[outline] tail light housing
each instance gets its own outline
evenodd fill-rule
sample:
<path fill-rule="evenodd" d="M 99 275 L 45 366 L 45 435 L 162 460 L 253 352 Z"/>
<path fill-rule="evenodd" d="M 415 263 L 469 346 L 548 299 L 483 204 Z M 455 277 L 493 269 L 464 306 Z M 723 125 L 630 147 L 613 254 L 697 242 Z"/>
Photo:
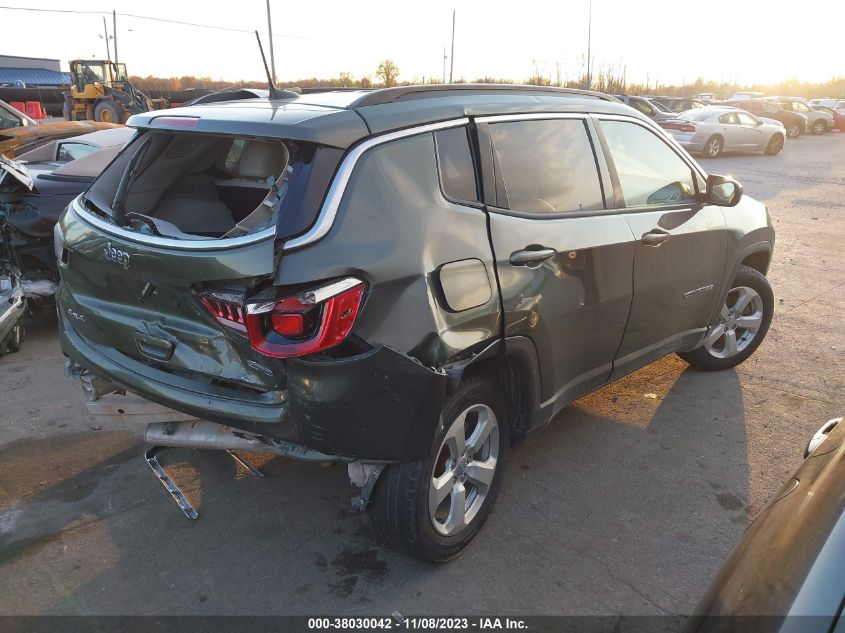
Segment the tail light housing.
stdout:
<path fill-rule="evenodd" d="M 246 333 L 246 314 L 239 297 L 214 292 L 206 294 L 200 295 L 199 299 L 205 306 L 216 320 L 223 325 L 231 329 L 244 333 Z"/>
<path fill-rule="evenodd" d="M 347 277 L 294 295 L 270 301 L 248 303 L 246 307 L 245 328 L 251 347 L 265 356 L 280 358 L 293 357 L 320 352 L 340 344 L 350 333 L 361 307 L 366 286 L 362 280 L 352 277 Z"/>
<path fill-rule="evenodd" d="M 677 123 L 661 122 L 660 125 L 665 129 L 675 130 L 683 132 L 692 133 L 696 132 L 696 128 L 694 124 L 683 122 L 685 123 Z"/>

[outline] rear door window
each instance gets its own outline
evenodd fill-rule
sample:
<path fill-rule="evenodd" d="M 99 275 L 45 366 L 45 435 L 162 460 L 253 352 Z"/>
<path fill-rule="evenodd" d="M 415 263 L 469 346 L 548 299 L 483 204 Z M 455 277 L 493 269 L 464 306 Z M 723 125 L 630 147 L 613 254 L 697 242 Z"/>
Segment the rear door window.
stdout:
<path fill-rule="evenodd" d="M 438 167 L 444 196 L 451 200 L 477 203 L 479 200 L 475 168 L 469 143 L 468 132 L 464 126 L 437 131 L 435 135 Z"/>
<path fill-rule="evenodd" d="M 679 155 L 654 133 L 635 123 L 605 120 L 601 125 L 622 189 L 626 207 L 646 207 L 662 205 L 688 204 L 696 201 L 696 187 L 692 169 Z"/>
<path fill-rule="evenodd" d="M 604 209 L 602 190 L 595 155 L 585 123 L 582 119 L 551 119 L 547 120 L 515 121 L 490 124 L 489 129 L 505 192 L 499 192 L 499 204 L 503 206 L 502 199 L 510 210 L 533 214 L 556 214 Z"/>

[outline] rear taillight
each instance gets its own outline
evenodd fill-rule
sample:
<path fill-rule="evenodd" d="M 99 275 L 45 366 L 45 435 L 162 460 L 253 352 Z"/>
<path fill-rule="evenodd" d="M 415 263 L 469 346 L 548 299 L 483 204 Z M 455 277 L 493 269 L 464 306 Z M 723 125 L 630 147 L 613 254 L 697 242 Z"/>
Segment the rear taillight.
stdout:
<path fill-rule="evenodd" d="M 291 296 L 272 301 L 247 304 L 245 321 L 247 334 L 252 348 L 266 356 L 281 358 L 298 356 L 319 352 L 338 345 L 347 337 L 353 326 L 361 305 L 365 289 L 364 282 L 356 278 L 349 277 Z"/>
<path fill-rule="evenodd" d="M 671 123 L 665 122 L 659 124 L 665 129 L 675 130 L 689 133 L 693 133 L 696 131 L 696 127 L 692 124 L 686 123 Z"/>

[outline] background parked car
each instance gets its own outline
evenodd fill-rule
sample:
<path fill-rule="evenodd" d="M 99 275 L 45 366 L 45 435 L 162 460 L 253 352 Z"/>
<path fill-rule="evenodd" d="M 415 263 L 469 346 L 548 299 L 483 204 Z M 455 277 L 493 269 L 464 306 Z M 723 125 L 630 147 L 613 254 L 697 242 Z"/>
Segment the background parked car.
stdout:
<path fill-rule="evenodd" d="M 790 110 L 785 110 L 772 101 L 764 99 L 751 99 L 731 102 L 726 102 L 724 105 L 740 108 L 757 116 L 776 120 L 781 122 L 784 126 L 787 132 L 787 137 L 794 138 L 809 130 L 809 119 L 802 113 Z"/>
<path fill-rule="evenodd" d="M 57 139 L 65 139 L 108 128 L 121 127 L 115 124 L 89 121 L 64 121 L 43 123 L 33 126 L 16 127 L 0 131 L 0 155 L 9 158 L 14 158 L 22 154 L 36 149 L 41 146 Z"/>
<path fill-rule="evenodd" d="M 833 117 L 834 123 L 834 128 L 841 132 L 845 130 L 845 108 L 839 111 L 827 106 L 821 105 L 811 105 L 811 108 L 815 111 L 828 113 Z"/>
<path fill-rule="evenodd" d="M 37 125 L 37 121 L 24 114 L 4 101 L 0 100 L 0 130 L 4 130 L 13 128 L 33 126 Z"/>
<path fill-rule="evenodd" d="M 3 235 L 5 248 L 12 252 L 18 271 L 27 279 L 57 279 L 56 260 L 52 244 L 53 229 L 59 217 L 71 200 L 84 191 L 112 160 L 133 135 L 135 130 L 123 126 L 65 140 L 55 140 L 35 150 L 50 160 L 25 163 L 21 160 L 13 160 L 0 157 L 0 231 Z"/>
<path fill-rule="evenodd" d="M 845 616 L 841 610 L 845 597 L 845 496 L 845 426 L 838 417 L 824 424 L 809 442 L 804 463 L 748 528 L 745 534 L 717 575 L 686 625 L 686 633 L 753 631 L 760 633 L 792 631 L 843 631 Z"/>
<path fill-rule="evenodd" d="M 659 125 L 668 131 L 681 146 L 691 152 L 698 152 L 705 158 L 715 158 L 725 151 L 763 151 L 769 155 L 776 155 L 782 150 L 787 132 L 781 123 L 773 120 L 764 121 L 743 110 L 725 106 L 708 106 L 679 113 L 675 119 L 660 121 Z"/>
<path fill-rule="evenodd" d="M 813 133 L 818 135 L 833 129 L 833 117 L 827 113 L 813 110 L 809 105 L 799 98 L 793 97 L 770 97 L 769 99 L 782 109 L 789 111 L 797 112 L 807 117 L 809 128 Z"/>
<path fill-rule="evenodd" d="M 764 97 L 764 93 L 760 92 L 750 91 L 736 91 L 729 101 L 735 101 L 751 99 Z"/>
<path fill-rule="evenodd" d="M 673 112 L 683 112 L 692 109 L 706 107 L 708 104 L 701 100 L 693 98 L 679 97 L 656 97 L 653 101 L 659 102 Z"/>
<path fill-rule="evenodd" d="M 627 105 L 632 107 L 653 120 L 658 121 L 673 118 L 672 114 L 661 110 L 647 99 L 643 97 L 635 96 L 613 95 Z"/>
<path fill-rule="evenodd" d="M 820 98 L 818 99 L 811 99 L 809 102 L 810 105 L 820 105 L 825 106 L 831 108 L 835 110 L 845 110 L 845 99 L 825 98 Z"/>

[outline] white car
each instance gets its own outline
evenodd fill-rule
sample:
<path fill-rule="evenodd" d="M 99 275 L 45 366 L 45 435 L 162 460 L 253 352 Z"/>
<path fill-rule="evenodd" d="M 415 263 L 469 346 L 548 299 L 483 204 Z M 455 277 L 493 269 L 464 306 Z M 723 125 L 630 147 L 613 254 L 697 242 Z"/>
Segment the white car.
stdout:
<path fill-rule="evenodd" d="M 810 105 L 819 105 L 831 108 L 841 113 L 845 114 L 845 99 L 825 98 L 817 98 L 809 100 Z"/>
<path fill-rule="evenodd" d="M 762 151 L 769 155 L 777 155 L 783 148 L 787 132 L 781 123 L 775 120 L 759 118 L 743 110 L 725 106 L 708 106 L 679 113 L 676 118 L 658 122 L 660 126 L 670 133 L 676 142 L 688 151 L 700 153 L 705 158 L 714 158 L 726 151 Z"/>

